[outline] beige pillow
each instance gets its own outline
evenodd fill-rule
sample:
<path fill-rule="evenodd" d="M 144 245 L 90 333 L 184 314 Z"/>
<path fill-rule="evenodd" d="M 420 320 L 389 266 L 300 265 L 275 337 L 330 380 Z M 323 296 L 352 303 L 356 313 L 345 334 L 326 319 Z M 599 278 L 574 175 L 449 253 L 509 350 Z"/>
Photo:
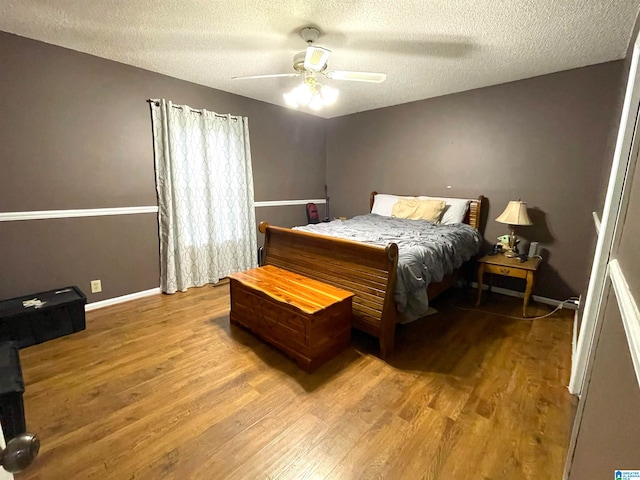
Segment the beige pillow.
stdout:
<path fill-rule="evenodd" d="M 440 219 L 446 206 L 446 202 L 442 200 L 422 200 L 415 198 L 408 198 L 406 199 L 399 199 L 393 207 L 392 212 L 393 217 L 417 220 L 426 220 L 434 222 L 438 222 Z"/>

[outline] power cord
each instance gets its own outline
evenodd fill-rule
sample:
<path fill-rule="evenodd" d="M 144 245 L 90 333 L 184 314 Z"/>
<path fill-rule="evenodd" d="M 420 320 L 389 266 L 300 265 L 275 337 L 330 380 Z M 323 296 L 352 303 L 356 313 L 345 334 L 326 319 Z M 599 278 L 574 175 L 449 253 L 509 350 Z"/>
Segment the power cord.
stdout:
<path fill-rule="evenodd" d="M 485 313 L 491 315 L 512 319 L 521 320 L 525 318 L 528 320 L 544 319 L 552 315 L 558 311 L 564 308 L 564 304 L 570 303 L 576 306 L 579 299 L 579 297 L 570 297 L 559 304 L 554 310 L 549 313 L 542 316 L 530 317 L 518 317 L 496 313 L 491 311 L 483 310 L 476 308 L 472 308 L 462 307 L 449 302 L 449 304 L 454 307 L 458 309 L 468 311 Z"/>

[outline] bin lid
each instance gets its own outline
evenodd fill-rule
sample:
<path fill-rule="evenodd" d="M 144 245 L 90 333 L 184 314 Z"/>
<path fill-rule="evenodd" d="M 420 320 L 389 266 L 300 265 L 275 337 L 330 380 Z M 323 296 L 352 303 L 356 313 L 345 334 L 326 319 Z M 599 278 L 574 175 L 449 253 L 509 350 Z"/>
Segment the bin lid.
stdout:
<path fill-rule="evenodd" d="M 86 296 L 80 291 L 78 287 L 71 286 L 53 290 L 47 291 L 16 298 L 0 301 L 0 319 L 26 314 L 32 313 L 37 310 L 80 301 L 84 304 L 86 303 Z M 32 300 L 36 300 L 33 302 L 28 302 Z"/>

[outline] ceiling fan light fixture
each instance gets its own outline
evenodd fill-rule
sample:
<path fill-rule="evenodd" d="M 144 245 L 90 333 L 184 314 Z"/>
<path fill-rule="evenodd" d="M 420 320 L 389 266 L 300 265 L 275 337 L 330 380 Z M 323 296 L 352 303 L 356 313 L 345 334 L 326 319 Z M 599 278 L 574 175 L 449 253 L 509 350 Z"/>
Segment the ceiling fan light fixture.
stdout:
<path fill-rule="evenodd" d="M 237 77 L 233 79 L 264 79 L 280 77 L 304 77 L 304 81 L 289 92 L 283 94 L 283 98 L 287 106 L 296 109 L 302 106 L 307 106 L 313 110 L 318 110 L 324 107 L 332 105 L 336 102 L 339 92 L 334 88 L 323 85 L 317 82 L 317 78 L 326 78 L 332 80 L 344 80 L 360 82 L 380 83 L 386 81 L 386 74 L 374 72 L 346 71 L 334 71 L 328 70 L 328 59 L 332 51 L 313 44 L 321 35 L 320 29 L 313 27 L 305 27 L 300 30 L 300 35 L 307 45 L 306 50 L 296 53 L 293 58 L 293 70 L 297 73 L 282 73 Z"/>
<path fill-rule="evenodd" d="M 334 104 L 339 94 L 338 90 L 331 87 L 325 86 L 317 82 L 314 77 L 308 76 L 304 82 L 296 87 L 288 93 L 283 94 L 286 104 L 293 108 L 297 108 L 302 105 L 307 105 L 313 110 L 319 110 L 324 107 Z"/>

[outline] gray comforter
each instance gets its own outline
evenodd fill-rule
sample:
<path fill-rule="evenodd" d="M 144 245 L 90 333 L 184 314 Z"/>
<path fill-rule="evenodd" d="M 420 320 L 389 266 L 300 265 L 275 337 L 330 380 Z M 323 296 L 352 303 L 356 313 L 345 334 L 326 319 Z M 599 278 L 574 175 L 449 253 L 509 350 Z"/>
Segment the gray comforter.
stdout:
<path fill-rule="evenodd" d="M 438 282 L 479 251 L 481 244 L 480 233 L 474 228 L 465 224 L 442 225 L 422 220 L 411 220 L 380 216 L 375 214 L 366 214 L 344 221 L 337 220 L 326 223 L 313 224 L 302 227 L 293 227 L 299 230 L 358 241 L 383 246 L 395 241 L 399 248 L 398 273 L 394 297 L 399 311 L 403 313 L 405 321 L 411 321 L 426 315 L 428 311 L 428 300 L 425 287 L 431 282 Z"/>

